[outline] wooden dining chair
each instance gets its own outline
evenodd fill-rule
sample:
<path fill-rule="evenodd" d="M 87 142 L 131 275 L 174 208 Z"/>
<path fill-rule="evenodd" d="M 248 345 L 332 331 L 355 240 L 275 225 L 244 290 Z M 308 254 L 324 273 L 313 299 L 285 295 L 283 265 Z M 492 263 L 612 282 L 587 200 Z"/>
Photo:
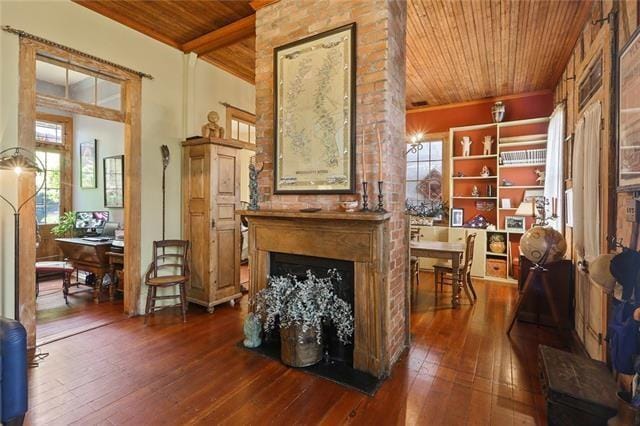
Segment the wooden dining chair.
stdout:
<path fill-rule="evenodd" d="M 458 278 L 460 285 L 464 290 L 467 297 L 472 304 L 478 299 L 472 283 L 471 274 L 471 269 L 473 261 L 476 233 L 468 235 L 466 239 L 464 256 Z M 434 278 L 436 297 L 438 292 L 438 284 L 440 284 L 440 290 L 443 291 L 443 284 L 452 285 L 453 270 L 450 264 L 436 264 L 434 267 Z"/>
<path fill-rule="evenodd" d="M 186 322 L 187 304 L 186 294 L 187 284 L 190 278 L 189 260 L 188 259 L 189 241 L 181 240 L 164 240 L 153 242 L 153 260 L 147 270 L 145 277 L 145 283 L 148 287 L 144 323 L 146 324 L 149 315 L 157 310 L 164 308 L 168 306 L 158 307 L 154 306 L 157 300 L 174 299 L 179 299 L 179 303 L 170 306 L 173 307 L 180 307 L 182 315 L 183 322 Z M 157 296 L 157 288 L 168 288 L 169 287 L 178 286 L 179 294 Z"/>
<path fill-rule="evenodd" d="M 411 283 L 413 289 L 413 285 L 419 286 L 419 261 L 418 257 L 414 256 L 410 256 L 410 263 Z M 420 241 L 420 228 L 410 228 L 410 241 Z"/>

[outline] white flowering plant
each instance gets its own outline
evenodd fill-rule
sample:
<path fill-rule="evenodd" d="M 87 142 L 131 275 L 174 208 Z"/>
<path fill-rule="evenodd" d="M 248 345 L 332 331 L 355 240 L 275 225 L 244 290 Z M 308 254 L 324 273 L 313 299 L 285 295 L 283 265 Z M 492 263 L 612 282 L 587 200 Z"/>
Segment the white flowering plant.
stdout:
<path fill-rule="evenodd" d="M 316 330 L 317 340 L 321 344 L 321 334 L 323 323 L 331 323 L 335 326 L 339 340 L 345 344 L 349 343 L 354 331 L 353 326 L 354 321 L 351 309 L 351 305 L 338 297 L 333 288 L 332 279 L 341 280 L 340 276 L 335 269 L 331 269 L 327 278 L 318 278 L 308 269 L 305 278 L 301 279 L 293 275 L 281 276 L 270 276 L 268 286 L 256 294 L 255 303 L 256 314 L 263 318 L 263 326 L 265 331 L 270 331 L 274 329 L 279 318 L 280 327 L 300 326 L 303 333 L 311 329 Z"/>

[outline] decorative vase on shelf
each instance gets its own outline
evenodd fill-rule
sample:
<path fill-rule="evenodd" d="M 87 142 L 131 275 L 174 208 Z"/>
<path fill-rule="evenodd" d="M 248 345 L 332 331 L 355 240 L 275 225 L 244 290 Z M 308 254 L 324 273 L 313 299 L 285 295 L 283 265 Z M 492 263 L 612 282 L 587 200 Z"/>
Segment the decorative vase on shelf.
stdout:
<path fill-rule="evenodd" d="M 500 234 L 492 234 L 490 238 L 489 248 L 492 253 L 504 254 L 506 251 L 506 245 L 504 236 Z"/>
<path fill-rule="evenodd" d="M 499 102 L 495 102 L 491 109 L 491 111 L 494 122 L 498 123 L 503 121 L 505 113 L 505 106 L 503 102 L 501 101 L 497 101 Z"/>

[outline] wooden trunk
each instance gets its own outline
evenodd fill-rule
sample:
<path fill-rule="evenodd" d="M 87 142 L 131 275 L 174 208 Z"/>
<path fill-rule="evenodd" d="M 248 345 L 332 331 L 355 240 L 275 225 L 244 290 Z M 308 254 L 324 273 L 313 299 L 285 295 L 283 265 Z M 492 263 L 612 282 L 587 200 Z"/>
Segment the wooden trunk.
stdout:
<path fill-rule="evenodd" d="M 310 329 L 305 332 L 302 331 L 302 327 L 297 325 L 289 327 L 280 327 L 281 351 L 281 359 L 284 364 L 294 367 L 305 367 L 313 365 L 319 362 L 322 357 L 322 344 L 317 343 L 317 334 L 316 330 Z"/>
<path fill-rule="evenodd" d="M 209 312 L 213 312 L 214 306 L 226 302 L 241 298 L 240 283 L 240 220 L 234 211 L 240 206 L 240 175 L 238 155 L 240 150 L 229 141 L 198 138 L 183 142 L 183 161 L 182 180 L 183 202 L 183 238 L 191 241 L 191 278 L 188 294 L 188 301 L 207 307 Z"/>

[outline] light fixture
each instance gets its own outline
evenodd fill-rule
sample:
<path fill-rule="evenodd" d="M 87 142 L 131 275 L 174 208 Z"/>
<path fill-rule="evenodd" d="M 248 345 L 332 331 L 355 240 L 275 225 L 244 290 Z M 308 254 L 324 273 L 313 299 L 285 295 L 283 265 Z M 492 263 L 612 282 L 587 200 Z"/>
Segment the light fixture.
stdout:
<path fill-rule="evenodd" d="M 0 151 L 0 170 L 13 171 L 18 179 L 24 173 L 38 173 L 44 171 L 44 166 L 40 159 L 31 151 L 27 149 L 19 147 L 14 147 Z M 19 271 L 20 264 L 19 260 L 20 248 L 19 227 L 20 229 L 20 212 L 22 208 L 38 194 L 44 185 L 45 179 L 42 179 L 40 185 L 33 194 L 17 206 L 0 194 L 0 198 L 4 200 L 12 209 L 14 213 L 14 289 L 15 293 L 14 306 L 14 318 L 19 322 L 19 309 L 20 305 L 19 300 Z"/>
<path fill-rule="evenodd" d="M 422 143 L 424 136 L 422 132 L 418 132 L 414 134 L 413 134 L 410 139 L 411 143 L 408 150 L 407 149 L 406 154 L 410 153 L 415 154 L 419 151 L 423 149 L 423 145 Z"/>

